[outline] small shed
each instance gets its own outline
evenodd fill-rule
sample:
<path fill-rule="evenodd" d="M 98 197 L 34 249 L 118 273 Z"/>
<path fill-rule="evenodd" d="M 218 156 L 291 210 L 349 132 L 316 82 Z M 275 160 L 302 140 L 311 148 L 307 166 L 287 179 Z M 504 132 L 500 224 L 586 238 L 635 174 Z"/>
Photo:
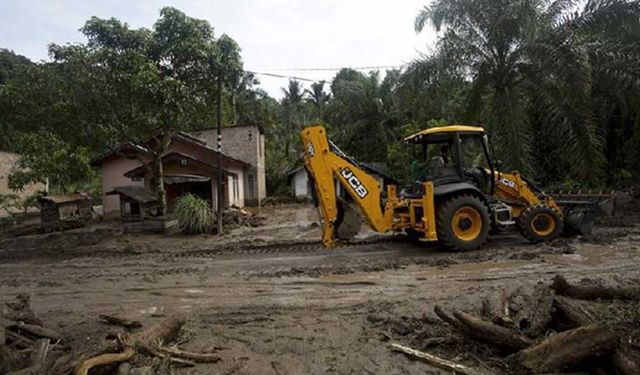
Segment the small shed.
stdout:
<path fill-rule="evenodd" d="M 158 216 L 159 206 L 156 194 L 140 186 L 128 186 L 116 187 L 106 195 L 119 195 L 121 217 L 124 233 L 162 233 L 167 231 L 171 227 L 175 225 L 174 220 L 170 220 L 165 216 Z"/>
<path fill-rule="evenodd" d="M 301 198 L 311 198 L 311 184 L 308 177 L 306 169 L 303 165 L 290 171 L 287 175 L 287 177 L 291 185 L 291 192 L 294 197 Z"/>
<path fill-rule="evenodd" d="M 92 217 L 92 205 L 90 197 L 86 194 L 82 193 L 74 193 L 65 195 L 49 195 L 41 197 L 39 201 L 40 205 L 41 226 L 47 231 L 67 229 L 81 227 Z"/>

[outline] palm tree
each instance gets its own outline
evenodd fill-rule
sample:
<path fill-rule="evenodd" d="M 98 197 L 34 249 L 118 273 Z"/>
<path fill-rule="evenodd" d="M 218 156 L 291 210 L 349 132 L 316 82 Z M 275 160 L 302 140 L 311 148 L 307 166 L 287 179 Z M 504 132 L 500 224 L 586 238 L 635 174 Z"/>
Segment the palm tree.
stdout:
<path fill-rule="evenodd" d="M 315 112 L 315 116 L 319 118 L 322 116 L 325 105 L 330 101 L 331 95 L 324 91 L 325 81 L 319 81 L 311 84 L 311 89 L 304 90 L 307 97 L 307 102 L 312 104 L 314 108 Z"/>
<path fill-rule="evenodd" d="M 640 56 L 637 39 L 620 37 L 630 34 L 621 30 L 637 31 L 640 23 L 640 8 L 637 1 L 611 0 L 590 0 L 578 11 L 576 0 L 437 0 L 420 11 L 415 21 L 416 32 L 420 32 L 430 22 L 439 33 L 438 53 L 473 81 L 467 103 L 476 122 L 484 123 L 496 134 L 500 151 L 509 167 L 523 171 L 531 171 L 533 167 L 532 138 L 535 132 L 533 121 L 543 123 L 542 132 L 564 148 L 574 175 L 585 181 L 595 181 L 602 166 L 603 152 L 602 136 L 595 121 L 592 100 L 596 81 L 610 80 L 626 87 L 638 84 L 640 76 L 637 61 Z"/>
<path fill-rule="evenodd" d="M 282 89 L 284 96 L 281 102 L 282 122 L 284 125 L 284 129 L 285 134 L 283 136 L 285 144 L 284 147 L 285 156 L 289 155 L 291 141 L 293 136 L 297 136 L 297 133 L 305 122 L 305 118 L 303 105 L 304 93 L 302 86 L 298 80 L 289 80 L 288 87 Z"/>
<path fill-rule="evenodd" d="M 230 90 L 231 92 L 231 97 L 233 113 L 233 124 L 237 125 L 240 118 L 253 108 L 257 97 L 261 95 L 260 91 L 254 87 L 260 84 L 260 83 L 254 73 L 248 72 L 243 72 L 237 81 L 233 83 Z"/>
<path fill-rule="evenodd" d="M 381 161 L 386 158 L 386 144 L 394 138 L 394 132 L 393 107 L 391 89 L 395 84 L 390 81 L 398 76 L 389 74 L 381 84 L 378 72 L 371 72 L 367 76 L 360 74 L 344 78 L 334 79 L 332 86 L 336 88 L 330 107 L 329 122 L 333 125 L 335 138 L 348 152 L 352 153 L 355 157 L 364 161 Z"/>

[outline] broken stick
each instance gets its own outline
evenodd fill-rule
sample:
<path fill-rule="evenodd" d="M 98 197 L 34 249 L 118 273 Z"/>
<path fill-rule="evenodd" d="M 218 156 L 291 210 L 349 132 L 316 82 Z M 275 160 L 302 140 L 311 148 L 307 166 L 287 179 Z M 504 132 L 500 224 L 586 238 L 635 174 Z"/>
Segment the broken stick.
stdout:
<path fill-rule="evenodd" d="M 221 358 L 215 354 L 203 353 L 198 353 L 186 351 L 180 349 L 176 347 L 167 347 L 160 345 L 156 345 L 154 348 L 160 352 L 173 356 L 180 357 L 186 359 L 192 360 L 198 362 L 218 362 Z"/>
<path fill-rule="evenodd" d="M 488 373 L 481 370 L 472 368 L 452 361 L 441 358 L 431 354 L 413 349 L 393 342 L 391 345 L 392 350 L 400 352 L 417 358 L 433 366 L 443 369 L 452 371 L 464 375 L 488 375 Z"/>

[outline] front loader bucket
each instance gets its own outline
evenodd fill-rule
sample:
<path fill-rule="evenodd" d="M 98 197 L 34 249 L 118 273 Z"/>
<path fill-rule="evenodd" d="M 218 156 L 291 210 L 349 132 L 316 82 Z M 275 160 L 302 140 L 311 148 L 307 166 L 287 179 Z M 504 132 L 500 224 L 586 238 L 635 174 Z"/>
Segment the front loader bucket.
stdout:
<path fill-rule="evenodd" d="M 564 216 L 565 232 L 566 235 L 582 235 L 591 233 L 596 219 L 601 216 L 612 216 L 615 206 L 615 194 L 613 191 L 609 192 L 594 192 L 590 191 L 584 192 L 580 191 L 576 192 L 565 192 L 561 191 L 556 193 L 550 193 L 554 198 L 563 211 Z"/>

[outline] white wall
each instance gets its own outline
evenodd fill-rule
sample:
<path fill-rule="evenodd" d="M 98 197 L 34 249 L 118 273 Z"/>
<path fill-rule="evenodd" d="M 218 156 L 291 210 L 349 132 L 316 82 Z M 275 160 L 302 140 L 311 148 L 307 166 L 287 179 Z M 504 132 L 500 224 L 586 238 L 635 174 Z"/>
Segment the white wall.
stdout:
<path fill-rule="evenodd" d="M 292 179 L 292 191 L 295 197 L 310 197 L 311 193 L 309 190 L 307 174 L 305 170 L 301 169 L 295 173 Z"/>
<path fill-rule="evenodd" d="M 116 187 L 133 185 L 144 187 L 144 181 L 132 181 L 131 179 L 124 176 L 126 172 L 141 166 L 141 161 L 119 157 L 104 162 L 101 167 L 102 179 L 102 194 L 103 210 L 104 214 L 112 212 L 119 212 L 120 208 L 118 195 L 107 195 L 105 194 L 111 191 Z"/>

